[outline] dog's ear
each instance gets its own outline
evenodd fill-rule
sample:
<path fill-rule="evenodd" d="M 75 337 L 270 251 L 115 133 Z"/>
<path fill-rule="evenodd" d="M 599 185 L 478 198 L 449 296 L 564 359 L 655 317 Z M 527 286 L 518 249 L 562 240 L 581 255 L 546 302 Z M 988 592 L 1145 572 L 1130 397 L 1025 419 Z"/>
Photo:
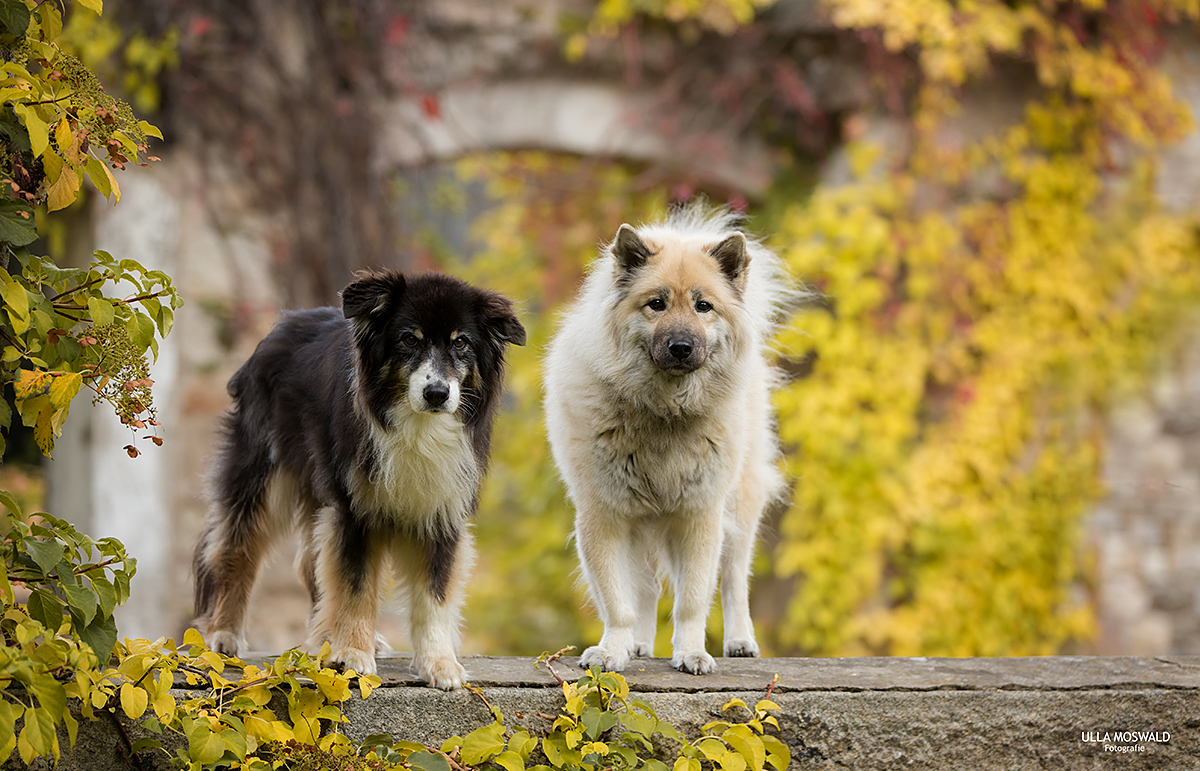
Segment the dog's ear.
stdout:
<path fill-rule="evenodd" d="M 740 232 L 736 232 L 710 249 L 710 253 L 717 261 L 722 271 L 739 294 L 744 291 L 747 279 L 747 269 L 750 261 L 745 236 Z"/>
<path fill-rule="evenodd" d="M 501 342 L 522 346 L 526 344 L 526 331 L 516 316 L 512 302 L 501 295 L 489 293 L 485 299 L 480 311 L 486 328 L 492 336 Z"/>
<path fill-rule="evenodd" d="M 361 316 L 377 314 L 392 306 L 403 296 L 405 289 L 405 280 L 401 272 L 389 271 L 384 273 L 368 272 L 360 273 L 342 292 L 342 308 L 344 317 L 349 319 Z"/>
<path fill-rule="evenodd" d="M 628 273 L 641 268 L 647 261 L 652 254 L 649 247 L 629 224 L 622 224 L 619 228 L 611 249 L 621 272 Z"/>

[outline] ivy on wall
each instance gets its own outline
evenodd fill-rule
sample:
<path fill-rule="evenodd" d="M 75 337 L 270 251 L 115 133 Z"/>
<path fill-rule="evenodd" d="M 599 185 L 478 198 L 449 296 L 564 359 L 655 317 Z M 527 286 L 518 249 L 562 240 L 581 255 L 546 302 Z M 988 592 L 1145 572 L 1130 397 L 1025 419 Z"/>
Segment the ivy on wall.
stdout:
<path fill-rule="evenodd" d="M 784 348 L 815 356 L 812 376 L 787 387 L 779 397 L 780 427 L 796 487 L 775 561 L 776 573 L 799 581 L 776 633 L 779 646 L 813 652 L 966 655 L 1050 654 L 1094 634 L 1086 558 L 1079 543 L 1083 515 L 1100 498 L 1105 408 L 1138 386 L 1171 347 L 1200 295 L 1200 250 L 1193 217 L 1164 211 L 1154 198 L 1154 150 L 1191 129 L 1190 116 L 1152 62 L 1162 43 L 1159 19 L 1194 15 L 1186 3 L 978 3 L 876 3 L 829 0 L 832 20 L 848 29 L 877 32 L 890 51 L 916 55 L 918 94 L 903 121 L 909 142 L 881 162 L 865 144 L 847 150 L 860 179 L 792 205 L 780 219 L 778 242 L 791 266 L 826 292 L 828 308 L 803 315 L 784 336 Z M 965 81 L 983 80 L 1002 57 L 1027 62 L 1035 96 L 1024 104 L 1024 118 L 977 141 L 947 141 Z"/>

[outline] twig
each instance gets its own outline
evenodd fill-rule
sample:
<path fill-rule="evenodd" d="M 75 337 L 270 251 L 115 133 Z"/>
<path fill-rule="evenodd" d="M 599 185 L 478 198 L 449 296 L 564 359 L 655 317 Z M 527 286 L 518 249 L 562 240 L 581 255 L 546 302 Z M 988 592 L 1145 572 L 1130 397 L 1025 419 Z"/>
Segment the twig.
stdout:
<path fill-rule="evenodd" d="M 116 726 L 121 737 L 125 745 L 125 749 L 118 748 L 121 752 L 124 760 L 131 765 L 140 771 L 144 771 L 144 767 L 138 754 L 132 751 L 133 744 L 124 726 L 113 710 L 107 708 L 105 711 Z"/>
<path fill-rule="evenodd" d="M 780 680 L 778 673 L 776 673 L 773 678 L 767 689 L 765 699 L 770 701 L 773 691 Z"/>
<path fill-rule="evenodd" d="M 116 557 L 112 557 L 105 561 L 87 566 L 82 566 L 74 571 L 75 576 L 88 572 L 97 568 L 102 568 L 119 561 L 124 561 Z"/>
<path fill-rule="evenodd" d="M 563 656 L 567 652 L 575 650 L 575 646 L 568 645 L 555 653 L 546 657 L 544 660 L 540 658 L 535 665 L 535 669 L 538 664 L 545 663 L 549 672 L 557 681 L 560 685 L 564 685 L 565 681 L 557 672 L 553 667 L 552 663 Z"/>
<path fill-rule="evenodd" d="M 204 678 L 208 682 L 209 686 L 215 689 L 217 688 L 210 674 L 198 668 L 185 664 L 181 663 L 178 668 L 185 671 Z"/>
<path fill-rule="evenodd" d="M 104 277 L 100 277 L 63 291 L 49 298 L 48 299 L 52 302 L 66 296 L 86 288 L 97 283 L 102 282 L 107 279 Z"/>
<path fill-rule="evenodd" d="M 459 771 L 467 771 L 466 767 L 460 763 L 450 754 L 442 751 L 438 748 L 434 748 L 426 745 L 426 749 L 439 754 L 446 758 L 451 767 Z"/>
<path fill-rule="evenodd" d="M 495 719 L 499 720 L 500 713 L 490 703 L 479 688 L 473 686 L 468 683 L 464 683 L 463 687 L 473 693 L 483 702 Z"/>

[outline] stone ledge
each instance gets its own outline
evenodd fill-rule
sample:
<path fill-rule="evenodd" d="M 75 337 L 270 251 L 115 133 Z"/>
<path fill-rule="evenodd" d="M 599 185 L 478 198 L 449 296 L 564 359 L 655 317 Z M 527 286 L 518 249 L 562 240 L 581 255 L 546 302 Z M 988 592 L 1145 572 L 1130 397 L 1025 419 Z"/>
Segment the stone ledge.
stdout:
<path fill-rule="evenodd" d="M 1200 655 L 1151 658 L 1058 657 L 987 659 L 909 658 L 810 659 L 718 659 L 718 671 L 702 678 L 678 673 L 663 659 L 637 660 L 625 675 L 633 690 L 664 719 L 692 737 L 735 696 L 753 705 L 778 674 L 771 698 L 780 705 L 780 737 L 792 747 L 794 769 L 958 769 L 1020 771 L 1027 769 L 1200 769 Z M 346 706 L 349 735 L 359 738 L 376 732 L 433 744 L 492 722 L 489 711 L 475 694 L 465 691 L 445 693 L 424 686 L 407 671 L 408 656 L 393 656 L 379 660 L 384 685 L 367 700 L 352 699 Z M 563 703 L 556 679 L 531 658 L 468 657 L 463 664 L 489 702 L 504 712 L 508 725 L 543 731 Z M 118 753 L 116 732 L 110 723 L 81 724 L 79 746 L 58 766 L 65 771 L 128 769 Z M 1110 741 L 1107 749 L 1101 737 L 1127 731 L 1156 733 L 1159 741 Z M 554 667 L 563 678 L 578 678 L 577 659 L 562 659 Z M 147 761 L 143 769 L 166 768 Z"/>
<path fill-rule="evenodd" d="M 1200 656 L 1146 657 L 1079 657 L 961 658 L 808 658 L 718 659 L 717 671 L 707 676 L 694 676 L 674 671 L 667 659 L 636 659 L 624 675 L 634 692 L 690 693 L 741 691 L 758 686 L 765 690 L 777 674 L 780 678 L 773 692 L 858 691 L 1012 690 L 1065 691 L 1092 689 L 1200 689 Z M 473 686 L 537 688 L 558 686 L 545 667 L 531 658 L 475 656 L 463 660 Z M 421 687 L 423 683 L 408 671 L 410 657 L 402 654 L 379 658 L 380 674 L 386 687 Z M 577 659 L 566 657 L 553 664 L 560 678 L 575 680 L 582 674 Z"/>

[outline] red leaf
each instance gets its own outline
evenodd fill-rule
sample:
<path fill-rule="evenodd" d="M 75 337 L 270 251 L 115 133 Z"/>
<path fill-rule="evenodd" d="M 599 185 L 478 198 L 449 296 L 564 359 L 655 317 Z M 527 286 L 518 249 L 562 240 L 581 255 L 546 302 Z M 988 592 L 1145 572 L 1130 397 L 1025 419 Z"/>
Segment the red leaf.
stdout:
<path fill-rule="evenodd" d="M 422 109 L 429 118 L 433 120 L 440 120 L 441 116 L 440 108 L 440 104 L 437 96 L 433 94 L 427 94 L 422 97 Z"/>
<path fill-rule="evenodd" d="M 202 37 L 210 31 L 212 26 L 212 22 L 210 18 L 204 16 L 200 16 L 191 20 L 188 30 L 189 35 L 193 37 Z"/>
<path fill-rule="evenodd" d="M 407 16 L 399 15 L 392 18 L 388 23 L 386 27 L 384 36 L 386 44 L 390 46 L 397 46 L 401 45 L 411 27 L 412 22 Z"/>
<path fill-rule="evenodd" d="M 134 458 L 138 457 L 140 455 L 140 451 L 132 445 L 126 445 L 124 448 L 129 456 L 129 457 Z"/>

